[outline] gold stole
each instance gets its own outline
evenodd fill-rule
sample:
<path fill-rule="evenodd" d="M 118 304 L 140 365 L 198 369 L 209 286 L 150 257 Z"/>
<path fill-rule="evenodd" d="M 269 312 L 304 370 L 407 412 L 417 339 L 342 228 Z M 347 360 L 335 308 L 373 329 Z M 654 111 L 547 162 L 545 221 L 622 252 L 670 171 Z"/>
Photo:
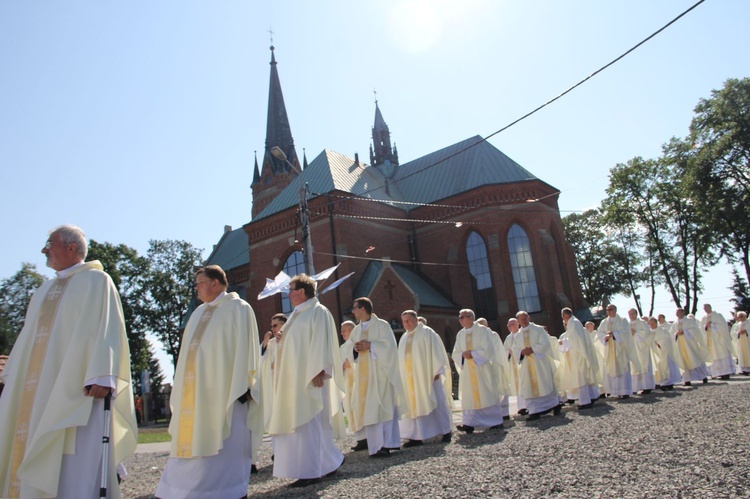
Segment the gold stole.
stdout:
<path fill-rule="evenodd" d="M 715 357 L 714 353 L 712 349 L 712 328 L 709 326 L 706 330 L 706 341 L 708 350 L 713 360 L 714 356 Z"/>
<path fill-rule="evenodd" d="M 742 354 L 740 361 L 740 367 L 748 367 L 748 363 L 750 362 L 750 351 L 748 337 L 747 335 L 743 336 L 739 334 L 739 341 L 740 347 Z M 737 357 L 740 357 L 739 352 Z"/>
<path fill-rule="evenodd" d="M 43 362 L 45 358 L 51 331 L 65 290 L 70 281 L 70 277 L 62 279 L 58 278 L 49 289 L 42 304 L 38 323 L 30 358 L 27 366 L 21 402 L 17 417 L 11 461 L 9 497 L 20 497 L 20 480 L 18 476 L 18 470 L 25 456 L 30 421 Z"/>
<path fill-rule="evenodd" d="M 410 332 L 407 332 L 407 339 L 404 358 L 406 376 L 407 378 L 408 393 L 409 399 L 408 398 L 410 413 L 415 417 L 417 416 L 416 397 L 413 370 L 412 345 L 415 334 L 414 330 Z"/>
<path fill-rule="evenodd" d="M 481 397 L 479 387 L 477 368 L 476 364 L 473 358 L 469 359 L 464 359 L 464 362 L 469 375 L 469 379 L 471 387 L 474 409 L 478 409 L 481 408 Z M 466 336 L 466 350 L 473 351 L 473 333 L 469 331 Z"/>
<path fill-rule="evenodd" d="M 194 426 L 194 418 L 196 382 L 196 360 L 198 348 L 209 323 L 213 316 L 216 307 L 207 306 L 202 314 L 197 327 L 188 347 L 188 350 L 183 378 L 182 396 L 178 427 L 177 452 L 177 457 L 182 458 L 192 457 L 192 449 Z"/>
<path fill-rule="evenodd" d="M 368 388 L 369 378 L 370 350 L 363 352 L 359 352 L 357 363 L 357 376 L 359 384 L 359 407 L 355 414 L 357 421 L 356 429 L 364 427 L 364 418 L 366 399 Z M 367 331 L 363 330 L 361 335 L 359 341 L 369 341 L 369 335 Z"/>
<path fill-rule="evenodd" d="M 535 359 L 528 355 L 523 359 L 527 364 L 528 371 L 531 384 L 532 397 L 539 397 L 539 392 L 538 381 L 535 363 Z M 531 346 L 529 335 L 529 330 L 527 329 L 521 333 L 523 334 L 524 346 L 526 348 L 530 348 Z"/>

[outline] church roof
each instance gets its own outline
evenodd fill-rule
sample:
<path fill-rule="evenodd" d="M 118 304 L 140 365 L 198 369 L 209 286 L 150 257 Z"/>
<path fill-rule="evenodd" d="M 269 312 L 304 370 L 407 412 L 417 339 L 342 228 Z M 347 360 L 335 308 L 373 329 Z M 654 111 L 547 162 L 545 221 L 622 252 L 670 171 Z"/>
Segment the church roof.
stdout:
<path fill-rule="evenodd" d="M 418 296 L 419 303 L 421 307 L 427 307 L 453 309 L 457 307 L 421 275 L 413 270 L 407 265 L 395 263 L 391 263 L 391 268 L 394 272 L 410 290 Z M 382 274 L 385 268 L 384 262 L 378 261 L 370 261 L 367 266 L 355 288 L 353 293 L 355 297 L 364 296 L 370 296 L 379 278 Z"/>
<path fill-rule="evenodd" d="M 403 164 L 399 167 L 394 179 L 400 191 L 408 194 L 408 201 L 427 203 L 433 202 L 486 185 L 510 183 L 537 179 L 536 177 L 487 141 L 478 135 Z M 425 170 L 428 165 L 437 164 Z"/>
<path fill-rule="evenodd" d="M 301 175 L 297 177 L 256 216 L 254 220 L 258 220 L 297 205 L 299 200 L 299 189 L 302 181 L 308 183 L 312 197 L 337 190 L 387 202 L 400 199 L 400 196 L 396 196 L 397 190 L 391 188 L 391 196 L 385 193 L 385 178 L 378 170 L 337 152 L 326 149 L 322 152 L 303 170 Z"/>
<path fill-rule="evenodd" d="M 247 236 L 242 227 L 225 232 L 212 252 L 206 261 L 204 265 L 218 265 L 226 271 L 240 266 L 249 264 L 249 245 Z"/>

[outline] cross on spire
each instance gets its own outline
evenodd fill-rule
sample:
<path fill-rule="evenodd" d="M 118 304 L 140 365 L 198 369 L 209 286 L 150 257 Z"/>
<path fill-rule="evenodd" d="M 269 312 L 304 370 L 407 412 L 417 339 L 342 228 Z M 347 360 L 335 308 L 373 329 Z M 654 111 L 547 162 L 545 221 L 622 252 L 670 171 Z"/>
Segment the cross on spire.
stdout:
<path fill-rule="evenodd" d="M 272 30 L 272 26 L 271 28 L 270 26 L 268 31 L 270 35 L 270 38 L 271 46 L 273 46 L 273 38 L 274 32 Z"/>

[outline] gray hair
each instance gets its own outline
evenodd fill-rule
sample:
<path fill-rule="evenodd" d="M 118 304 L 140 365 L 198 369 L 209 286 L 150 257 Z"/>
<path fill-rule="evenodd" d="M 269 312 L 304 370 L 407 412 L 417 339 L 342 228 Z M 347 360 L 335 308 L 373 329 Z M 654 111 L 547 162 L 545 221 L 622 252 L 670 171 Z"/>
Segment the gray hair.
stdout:
<path fill-rule="evenodd" d="M 73 225 L 62 225 L 52 230 L 49 234 L 59 233 L 61 241 L 64 245 L 75 243 L 77 247 L 76 253 L 83 261 L 86 257 L 88 252 L 88 246 L 87 239 L 82 229 Z"/>
<path fill-rule="evenodd" d="M 459 315 L 464 314 L 464 313 L 470 315 L 472 319 L 476 319 L 474 318 L 476 317 L 474 311 L 470 309 L 462 309 L 459 311 Z"/>

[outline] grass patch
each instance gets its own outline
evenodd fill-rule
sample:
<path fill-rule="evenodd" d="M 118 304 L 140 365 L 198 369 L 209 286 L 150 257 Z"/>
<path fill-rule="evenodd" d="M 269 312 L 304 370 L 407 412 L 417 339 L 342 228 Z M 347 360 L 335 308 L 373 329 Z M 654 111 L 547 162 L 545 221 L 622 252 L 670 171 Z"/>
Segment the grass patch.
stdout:
<path fill-rule="evenodd" d="M 162 428 L 139 428 L 138 441 L 139 444 L 149 443 L 166 442 L 171 442 L 171 435 L 167 431 L 167 427 Z"/>

